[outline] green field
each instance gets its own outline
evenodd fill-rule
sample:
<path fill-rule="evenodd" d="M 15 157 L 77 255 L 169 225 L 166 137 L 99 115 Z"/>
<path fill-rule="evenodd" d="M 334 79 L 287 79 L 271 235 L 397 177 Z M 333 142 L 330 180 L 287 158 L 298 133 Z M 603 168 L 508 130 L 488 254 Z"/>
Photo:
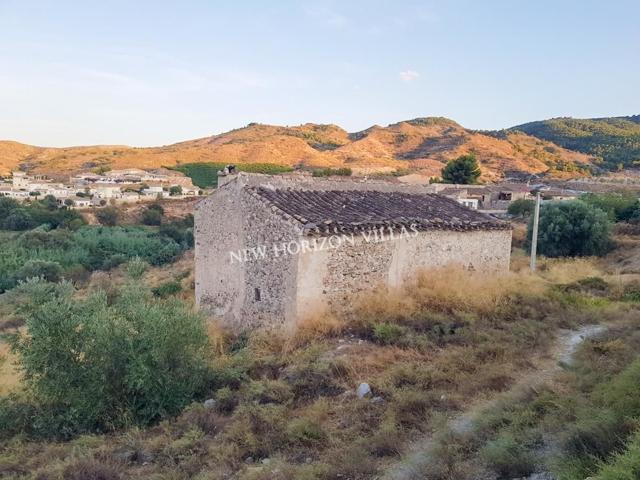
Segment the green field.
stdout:
<path fill-rule="evenodd" d="M 217 172 L 223 169 L 228 164 L 224 163 L 205 162 L 207 163 L 192 163 L 182 164 L 172 168 L 179 171 L 190 177 L 195 185 L 201 188 L 212 188 L 217 187 Z M 252 164 L 237 164 L 236 167 L 239 171 L 254 173 L 271 174 L 278 174 L 293 171 L 292 167 L 285 166 L 267 163 L 254 163 Z"/>

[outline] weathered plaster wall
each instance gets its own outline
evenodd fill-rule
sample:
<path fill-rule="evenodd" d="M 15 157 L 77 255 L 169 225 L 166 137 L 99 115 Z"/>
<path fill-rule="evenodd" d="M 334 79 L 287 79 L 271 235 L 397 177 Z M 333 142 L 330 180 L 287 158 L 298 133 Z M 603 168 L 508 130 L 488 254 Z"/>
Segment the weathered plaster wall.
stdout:
<path fill-rule="evenodd" d="M 459 264 L 466 268 L 484 272 L 508 271 L 512 236 L 510 230 L 478 231 L 461 232 L 457 231 L 438 230 L 419 233 L 413 237 L 404 237 L 377 243 L 365 241 L 362 237 L 356 237 L 355 247 L 345 243 L 341 248 L 316 252 L 307 252 L 299 256 L 298 271 L 297 314 L 299 318 L 325 311 L 340 311 L 351 305 L 355 294 L 380 286 L 399 287 L 419 271 L 441 267 L 451 264 Z"/>

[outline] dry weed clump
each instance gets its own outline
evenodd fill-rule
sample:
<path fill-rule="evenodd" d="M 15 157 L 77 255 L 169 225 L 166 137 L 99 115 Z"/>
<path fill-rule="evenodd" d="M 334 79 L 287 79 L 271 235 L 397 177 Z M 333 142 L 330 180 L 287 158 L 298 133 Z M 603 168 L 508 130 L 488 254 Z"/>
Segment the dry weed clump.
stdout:
<path fill-rule="evenodd" d="M 364 295 L 357 300 L 355 322 L 374 323 L 390 322 L 402 324 L 410 323 L 415 317 L 440 312 L 444 313 L 465 312 L 482 315 L 490 314 L 513 296 L 543 296 L 546 291 L 548 282 L 537 276 L 524 271 L 491 275 L 467 271 L 458 266 L 451 266 L 443 268 L 420 272 L 417 276 L 407 282 L 403 288 L 391 290 L 381 289 L 371 294 Z"/>
<path fill-rule="evenodd" d="M 285 348 L 290 351 L 310 343 L 315 340 L 322 338 L 335 336 L 341 333 L 344 329 L 346 325 L 344 320 L 333 314 L 326 312 L 313 313 L 303 318 L 298 322 L 293 331 L 289 332 Z"/>

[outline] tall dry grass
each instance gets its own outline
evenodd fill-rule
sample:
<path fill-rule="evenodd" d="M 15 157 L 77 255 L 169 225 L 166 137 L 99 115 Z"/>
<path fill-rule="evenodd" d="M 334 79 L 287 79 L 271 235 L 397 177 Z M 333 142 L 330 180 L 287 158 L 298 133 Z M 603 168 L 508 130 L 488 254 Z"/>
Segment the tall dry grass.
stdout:
<path fill-rule="evenodd" d="M 10 351 L 9 346 L 5 343 L 0 342 L 0 397 L 18 389 L 21 384 L 20 374 L 15 365 L 15 357 Z"/>
<path fill-rule="evenodd" d="M 443 268 L 421 271 L 398 289 L 380 288 L 374 292 L 361 295 L 355 302 L 356 307 L 353 317 L 358 322 L 358 315 L 367 318 L 375 318 L 379 321 L 398 321 L 407 320 L 424 311 L 448 313 L 455 312 L 468 312 L 481 315 L 490 314 L 506 302 L 518 297 L 542 298 L 553 285 L 569 283 L 589 277 L 599 276 L 603 274 L 590 259 L 540 259 L 538 270 L 534 273 L 529 270 L 528 262 L 525 264 L 522 258 L 515 257 L 510 272 L 494 273 L 470 272 L 459 266 L 451 265 Z"/>

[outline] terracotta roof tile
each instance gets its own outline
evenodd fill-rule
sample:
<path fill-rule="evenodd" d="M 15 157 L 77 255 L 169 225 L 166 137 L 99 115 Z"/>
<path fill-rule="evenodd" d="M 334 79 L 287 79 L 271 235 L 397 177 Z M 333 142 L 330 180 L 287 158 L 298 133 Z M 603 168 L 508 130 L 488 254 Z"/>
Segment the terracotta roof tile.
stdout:
<path fill-rule="evenodd" d="M 421 194 L 398 192 L 360 191 L 351 190 L 343 191 L 321 191 L 290 189 L 271 189 L 263 187 L 246 187 L 247 191 L 273 208 L 286 218 L 294 220 L 303 226 L 304 232 L 310 235 L 364 230 L 380 226 L 403 227 L 413 227 L 419 230 L 443 229 L 450 230 L 483 230 L 510 229 L 511 225 L 465 207 L 454 200 L 435 194 Z"/>

